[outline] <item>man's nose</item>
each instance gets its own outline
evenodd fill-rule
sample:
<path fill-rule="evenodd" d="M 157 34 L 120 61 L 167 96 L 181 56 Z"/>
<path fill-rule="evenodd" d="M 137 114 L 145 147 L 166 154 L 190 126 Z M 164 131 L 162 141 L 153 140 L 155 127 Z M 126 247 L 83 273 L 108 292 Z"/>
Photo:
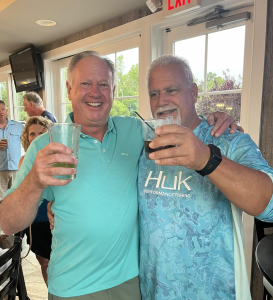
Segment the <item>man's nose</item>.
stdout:
<path fill-rule="evenodd" d="M 169 101 L 168 97 L 165 92 L 166 91 L 162 91 L 162 93 L 161 91 L 158 97 L 158 106 L 163 106 L 169 103 Z"/>
<path fill-rule="evenodd" d="M 89 95 L 89 96 L 94 97 L 96 98 L 100 96 L 100 92 L 99 87 L 97 84 L 93 84 L 90 86 Z"/>

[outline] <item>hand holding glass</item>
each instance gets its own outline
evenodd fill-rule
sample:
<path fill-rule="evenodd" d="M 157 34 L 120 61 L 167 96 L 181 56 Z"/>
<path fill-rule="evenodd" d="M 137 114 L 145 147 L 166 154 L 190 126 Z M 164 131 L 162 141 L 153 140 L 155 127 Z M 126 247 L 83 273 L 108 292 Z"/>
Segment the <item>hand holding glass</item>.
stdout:
<path fill-rule="evenodd" d="M 3 139 L 0 139 L 1 142 L 7 145 L 4 146 L 7 148 L 8 145 L 6 144 L 8 143 L 6 138 L 1 138 Z"/>
<path fill-rule="evenodd" d="M 50 142 L 54 142 L 63 144 L 69 148 L 72 149 L 72 155 L 78 158 L 79 146 L 80 139 L 81 125 L 73 123 L 51 123 L 49 126 L 49 136 Z M 62 163 L 57 163 L 52 165 L 55 167 L 76 168 L 77 166 L 76 164 Z M 72 175 L 55 175 L 56 178 L 61 179 L 73 179 L 76 177 L 76 173 Z"/>
<path fill-rule="evenodd" d="M 150 148 L 149 145 L 154 139 L 156 137 L 155 130 L 158 127 L 165 125 L 169 125 L 174 124 L 172 115 L 165 118 L 151 119 L 147 119 L 142 122 L 142 136 L 143 134 L 145 153 L 146 159 L 150 159 L 149 154 L 156 151 L 166 149 L 173 147 L 175 146 L 171 145 L 170 145 L 154 149 Z"/>

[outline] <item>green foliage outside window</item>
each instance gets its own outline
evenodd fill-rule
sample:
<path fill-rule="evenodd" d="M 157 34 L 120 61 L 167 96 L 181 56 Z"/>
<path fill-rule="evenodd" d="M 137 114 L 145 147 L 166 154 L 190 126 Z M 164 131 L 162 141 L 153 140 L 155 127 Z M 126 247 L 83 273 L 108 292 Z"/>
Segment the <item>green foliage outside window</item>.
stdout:
<path fill-rule="evenodd" d="M 125 74 L 125 67 L 124 63 L 123 54 L 117 57 L 116 65 L 117 77 L 117 97 L 124 97 L 138 95 L 139 91 L 139 65 L 137 64 L 132 65 L 131 69 Z M 133 115 L 133 112 L 138 110 L 139 105 L 138 98 L 131 98 L 127 99 L 115 99 L 110 115 L 112 117 L 117 115 L 122 116 L 129 116 Z"/>
<path fill-rule="evenodd" d="M 23 95 L 26 93 L 24 92 L 20 92 L 16 94 L 16 106 L 20 106 L 18 107 L 17 107 L 15 112 L 16 114 L 16 120 L 21 121 L 26 121 L 27 117 L 28 117 L 26 112 L 24 111 L 23 102 Z"/>
<path fill-rule="evenodd" d="M 241 93 L 224 94 L 223 95 L 224 91 L 233 90 L 238 90 L 242 89 L 242 78 L 240 75 L 237 79 L 231 75 L 229 70 L 223 71 L 223 76 L 217 76 L 217 74 L 211 72 L 207 74 L 207 92 L 214 92 L 218 91 L 222 93 L 222 94 L 218 94 L 206 96 L 199 96 L 196 105 L 197 112 L 201 115 L 208 116 L 210 112 L 219 111 L 226 112 L 238 123 L 240 122 L 241 100 Z M 203 89 L 204 82 L 195 79 L 195 83 L 197 84 L 199 91 Z"/>
<path fill-rule="evenodd" d="M 0 100 L 4 101 L 6 106 L 7 106 L 7 93 L 6 82 L 0 82 Z"/>

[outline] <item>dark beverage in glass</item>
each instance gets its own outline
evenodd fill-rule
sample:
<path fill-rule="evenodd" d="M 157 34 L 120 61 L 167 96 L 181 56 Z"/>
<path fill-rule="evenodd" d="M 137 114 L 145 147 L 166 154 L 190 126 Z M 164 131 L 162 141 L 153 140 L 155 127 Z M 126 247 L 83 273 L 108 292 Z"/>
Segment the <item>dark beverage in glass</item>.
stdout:
<path fill-rule="evenodd" d="M 151 141 L 144 141 L 145 155 L 146 159 L 150 159 L 149 156 L 150 153 L 161 150 L 168 149 L 174 147 L 176 146 L 170 145 L 166 146 L 153 149 L 149 147 L 149 143 L 150 145 Z"/>

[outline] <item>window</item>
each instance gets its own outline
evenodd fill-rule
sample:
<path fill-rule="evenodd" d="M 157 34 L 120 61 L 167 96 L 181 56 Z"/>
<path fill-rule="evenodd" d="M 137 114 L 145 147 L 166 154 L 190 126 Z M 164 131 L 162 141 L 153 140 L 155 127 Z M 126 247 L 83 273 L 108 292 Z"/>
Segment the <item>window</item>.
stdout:
<path fill-rule="evenodd" d="M 24 110 L 23 101 L 23 95 L 27 92 L 20 92 L 15 94 L 14 112 L 14 119 L 17 121 L 26 121 L 27 117 L 27 114 Z"/>
<path fill-rule="evenodd" d="M 8 113 L 7 114 L 8 118 L 12 119 L 13 117 L 13 112 L 11 102 L 11 88 L 10 90 L 11 85 L 10 76 L 7 74 L 3 75 L 0 75 L 0 100 L 4 101 L 8 109 Z"/>
<path fill-rule="evenodd" d="M 245 26 L 239 26 L 239 27 L 228 29 L 178 41 L 174 43 L 174 54 L 187 59 L 193 72 L 194 80 L 198 87 L 199 95 L 196 107 L 198 114 L 206 116 L 211 112 L 216 110 L 226 112 L 232 116 L 236 122 L 240 123 L 241 101 L 243 74 L 244 51 L 245 45 Z"/>
<path fill-rule="evenodd" d="M 112 109 L 109 116 L 121 115 L 119 116 L 129 116 L 133 115 L 136 110 L 138 113 L 139 105 L 138 99 L 139 89 L 139 50 L 140 49 L 136 48 L 131 49 L 106 55 L 110 59 L 114 62 L 116 68 L 117 74 L 117 83 L 115 93 L 115 98 Z"/>
<path fill-rule="evenodd" d="M 63 119 L 65 119 L 67 115 L 71 112 L 72 112 L 72 105 L 69 99 L 68 98 L 66 85 L 67 75 L 67 71 L 68 67 L 63 67 L 65 68 L 61 68 L 61 97 L 62 115 Z"/>
<path fill-rule="evenodd" d="M 5 81 L 1 82 L 0 83 L 0 100 L 4 101 L 6 106 L 8 106 L 7 99 L 7 85 Z"/>

